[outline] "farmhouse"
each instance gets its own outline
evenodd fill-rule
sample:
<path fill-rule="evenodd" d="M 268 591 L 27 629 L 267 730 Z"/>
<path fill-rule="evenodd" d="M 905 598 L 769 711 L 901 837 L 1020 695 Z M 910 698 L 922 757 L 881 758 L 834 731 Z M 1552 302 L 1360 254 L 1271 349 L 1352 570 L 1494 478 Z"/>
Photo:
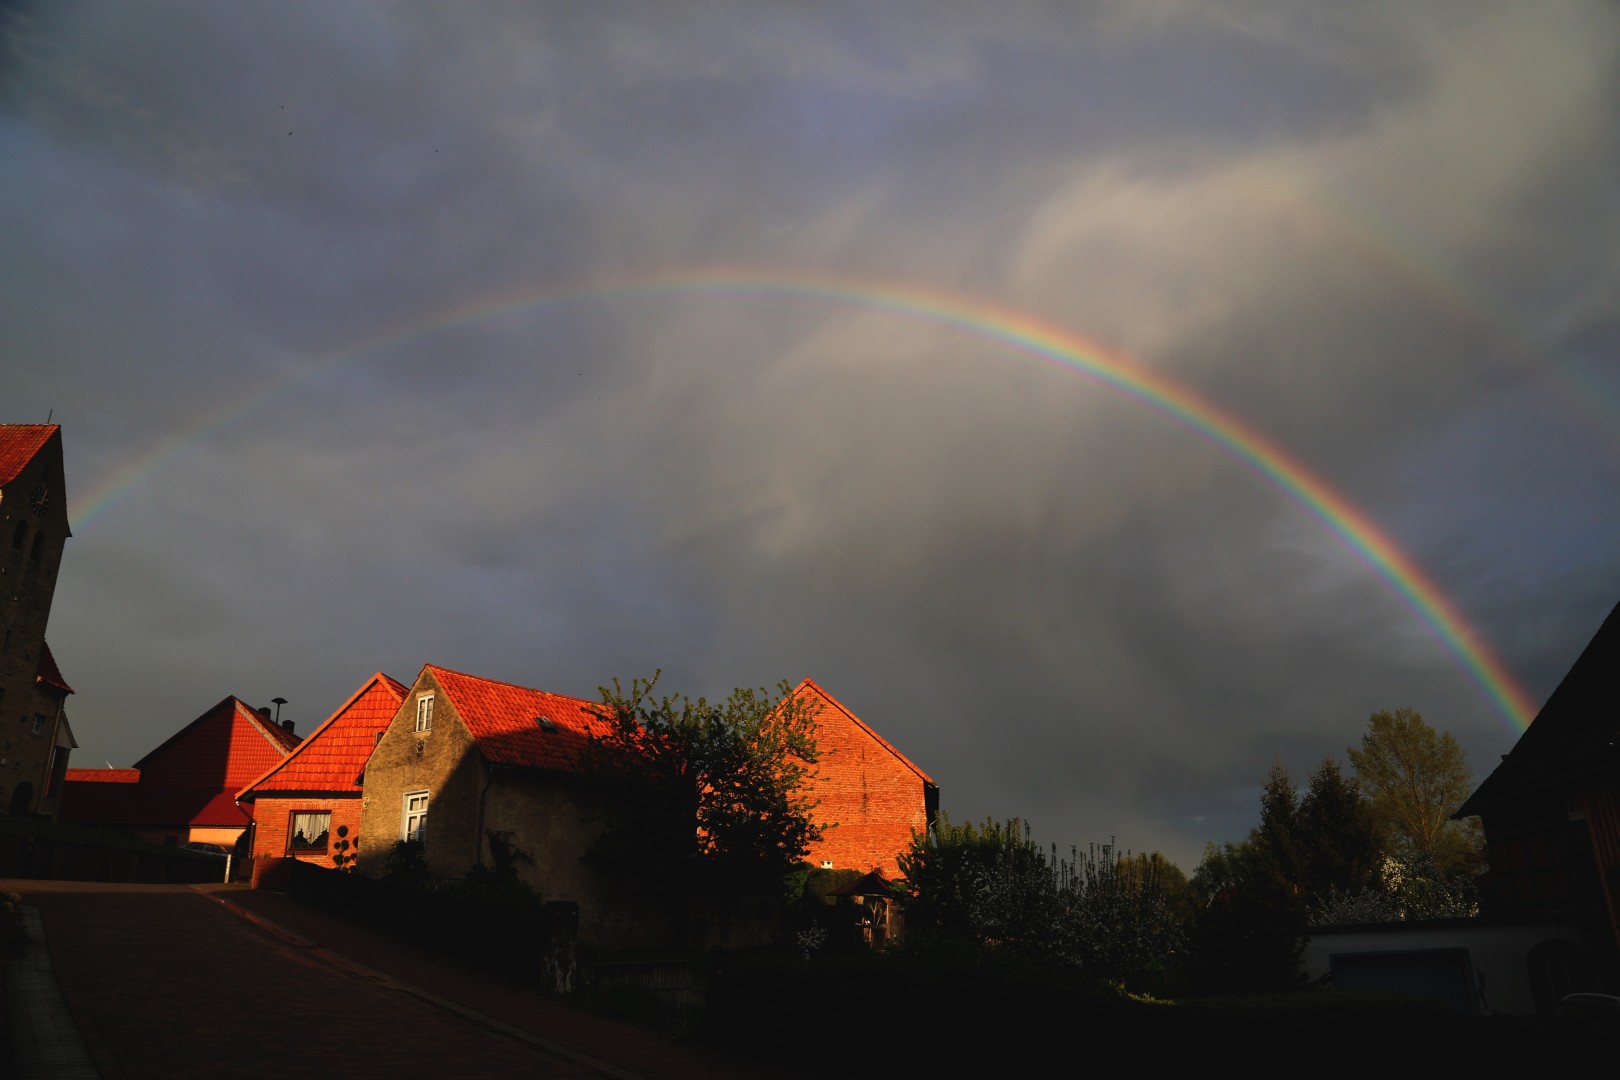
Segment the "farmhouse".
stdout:
<path fill-rule="evenodd" d="M 491 840 L 518 855 L 517 872 L 547 900 L 578 903 L 580 939 L 586 943 L 653 944 L 662 932 L 659 918 L 582 860 L 604 826 L 598 791 L 583 780 L 590 739 L 610 734 L 600 703 L 531 689 L 427 664 L 409 689 L 364 766 L 359 868 L 369 875 L 380 874 L 391 849 L 401 840 L 420 841 L 431 874 L 451 878 L 496 860 Z M 831 827 L 809 857 L 820 864 L 894 873 L 897 856 L 928 823 L 937 808 L 937 790 L 930 778 L 812 680 L 805 679 L 792 693 L 814 698 L 822 757 L 811 791 L 819 801 L 815 819 Z"/>

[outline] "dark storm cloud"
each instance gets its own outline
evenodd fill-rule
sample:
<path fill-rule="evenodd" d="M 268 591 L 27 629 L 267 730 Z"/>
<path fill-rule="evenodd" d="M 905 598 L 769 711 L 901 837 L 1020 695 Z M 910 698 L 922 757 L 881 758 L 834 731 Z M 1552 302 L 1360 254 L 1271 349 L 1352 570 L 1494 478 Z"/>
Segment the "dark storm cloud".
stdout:
<path fill-rule="evenodd" d="M 1539 698 L 1549 692 L 1620 590 L 1614 489 L 1620 453 L 1612 298 L 1620 284 L 1616 22 L 1604 4 L 1343 5 L 1303 18 L 1285 5 L 1162 2 L 949 9 L 937 5 L 309 6 L 39 5 L 6 14 L 0 75 L 0 316 L 7 328 L 7 419 L 64 422 L 70 499 L 98 505 L 68 549 L 51 629 L 87 762 L 127 764 L 222 695 L 285 696 L 306 731 L 377 667 L 406 679 L 426 660 L 587 697 L 599 683 L 664 667 L 668 685 L 704 693 L 811 674 L 938 778 L 953 816 L 1025 814 L 1047 839 L 1163 848 L 1184 864 L 1253 823 L 1258 785 L 1274 757 L 1301 773 L 1358 738 L 1370 710 L 1411 704 L 1464 740 L 1482 774 L 1513 732 L 1429 625 L 1300 503 L 1206 438 L 1100 383 L 959 330 L 812 297 L 595 294 L 459 322 L 434 314 L 487 309 L 546 286 L 671 267 L 737 264 L 903 279 L 1024 309 L 1168 376 L 1254 426 L 1370 514 L 1446 592 Z M 111 479 L 178 432 L 185 440 L 99 509 Z"/>

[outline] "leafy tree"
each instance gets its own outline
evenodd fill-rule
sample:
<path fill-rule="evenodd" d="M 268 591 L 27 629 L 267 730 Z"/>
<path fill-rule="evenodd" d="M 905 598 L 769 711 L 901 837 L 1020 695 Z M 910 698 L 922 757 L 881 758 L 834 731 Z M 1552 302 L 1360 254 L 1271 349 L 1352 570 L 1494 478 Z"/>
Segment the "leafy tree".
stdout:
<path fill-rule="evenodd" d="M 1359 748 L 1347 749 L 1361 788 L 1370 800 L 1373 814 L 1388 847 L 1405 859 L 1426 858 L 1446 876 L 1463 872 L 1479 846 L 1475 825 L 1450 821 L 1450 816 L 1467 798 L 1473 787 L 1463 750 L 1452 735 L 1434 731 L 1414 709 L 1400 708 L 1392 712 L 1382 711 L 1372 714 Z"/>
<path fill-rule="evenodd" d="M 1153 888 L 1163 895 L 1169 913 L 1179 923 L 1185 923 L 1193 917 L 1196 909 L 1191 883 L 1185 873 L 1173 862 L 1160 852 L 1119 855 L 1118 872 L 1125 887 L 1137 890 Z"/>
<path fill-rule="evenodd" d="M 607 871 L 638 882 L 651 882 L 671 901 L 699 893 L 779 894 L 783 880 L 821 835 L 806 786 L 818 758 L 813 704 L 795 696 L 784 680 L 774 696 L 766 690 L 737 689 L 721 704 L 680 696 L 652 696 L 658 673 L 650 679 L 634 679 L 627 693 L 618 680 L 602 691 L 600 714 L 610 725 L 609 733 L 593 740 L 588 771 L 603 790 L 606 828 L 586 858 Z"/>
<path fill-rule="evenodd" d="M 1299 857 L 1297 884 L 1309 910 L 1319 908 L 1335 895 L 1357 892 L 1378 886 L 1384 855 L 1377 824 L 1355 781 L 1345 778 L 1335 760 L 1327 757 L 1309 779 L 1308 789 L 1294 818 L 1293 842 Z"/>
<path fill-rule="evenodd" d="M 1140 859 L 1119 853 L 1112 844 L 1091 846 L 1083 853 L 1074 848 L 1067 859 L 1037 846 L 1019 818 L 1000 823 L 988 818 L 983 825 L 954 825 L 943 814 L 933 830 L 914 838 L 911 849 L 900 858 L 907 901 L 907 928 L 926 937 L 973 940 L 1032 959 L 1072 966 L 1098 979 L 1118 981 L 1150 967 L 1179 962 L 1184 950 L 1184 932 L 1169 910 L 1164 881 L 1181 873 L 1159 855 Z"/>
<path fill-rule="evenodd" d="M 1275 853 L 1258 827 L 1246 840 L 1217 846 L 1210 842 L 1191 882 L 1193 899 L 1200 906 L 1191 928 L 1189 973 L 1195 986 L 1203 991 L 1248 992 L 1287 990 L 1299 984 L 1298 967 L 1305 945 L 1299 934 L 1304 922 L 1303 904 L 1279 870 Z M 1273 802 L 1279 816 L 1287 800 Z M 1282 771 L 1273 769 L 1273 780 Z"/>
<path fill-rule="evenodd" d="M 985 884 L 998 867 L 1008 867 L 1044 857 L 1029 839 L 1027 826 L 1017 817 L 1000 824 L 990 817 L 981 825 L 953 823 L 942 810 L 933 825 L 922 834 L 914 834 L 910 848 L 897 858 L 901 874 L 900 888 L 910 896 L 906 906 L 908 931 L 968 938 L 977 934 L 974 907 Z"/>

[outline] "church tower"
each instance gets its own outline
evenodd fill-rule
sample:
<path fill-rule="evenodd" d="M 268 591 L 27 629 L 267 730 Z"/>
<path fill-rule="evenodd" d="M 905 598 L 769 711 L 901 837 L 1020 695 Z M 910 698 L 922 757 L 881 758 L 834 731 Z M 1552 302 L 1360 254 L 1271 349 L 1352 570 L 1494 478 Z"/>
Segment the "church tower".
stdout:
<path fill-rule="evenodd" d="M 69 752 L 74 745 L 63 705 L 70 690 L 44 641 L 64 544 L 70 534 L 66 509 L 62 440 L 58 425 L 0 425 L 0 815 L 55 817 Z"/>

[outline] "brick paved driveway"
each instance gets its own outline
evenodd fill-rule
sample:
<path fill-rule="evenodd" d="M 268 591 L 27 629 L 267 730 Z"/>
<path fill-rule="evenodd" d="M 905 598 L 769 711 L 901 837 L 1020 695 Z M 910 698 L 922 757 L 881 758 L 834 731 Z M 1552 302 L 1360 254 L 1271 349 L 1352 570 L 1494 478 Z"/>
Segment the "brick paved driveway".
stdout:
<path fill-rule="evenodd" d="M 107 1078 L 275 1077 L 332 1075 L 353 1078 L 470 1077 L 721 1076 L 741 1073 L 627 1025 L 575 1011 L 523 988 L 484 979 L 444 959 L 417 952 L 275 894 L 231 888 L 13 881 L 0 886 L 18 890 L 42 915 L 58 982 L 99 1071 Z M 274 920 L 294 934 L 268 932 L 263 921 Z M 248 921 L 241 909 L 252 911 L 262 922 Z"/>

